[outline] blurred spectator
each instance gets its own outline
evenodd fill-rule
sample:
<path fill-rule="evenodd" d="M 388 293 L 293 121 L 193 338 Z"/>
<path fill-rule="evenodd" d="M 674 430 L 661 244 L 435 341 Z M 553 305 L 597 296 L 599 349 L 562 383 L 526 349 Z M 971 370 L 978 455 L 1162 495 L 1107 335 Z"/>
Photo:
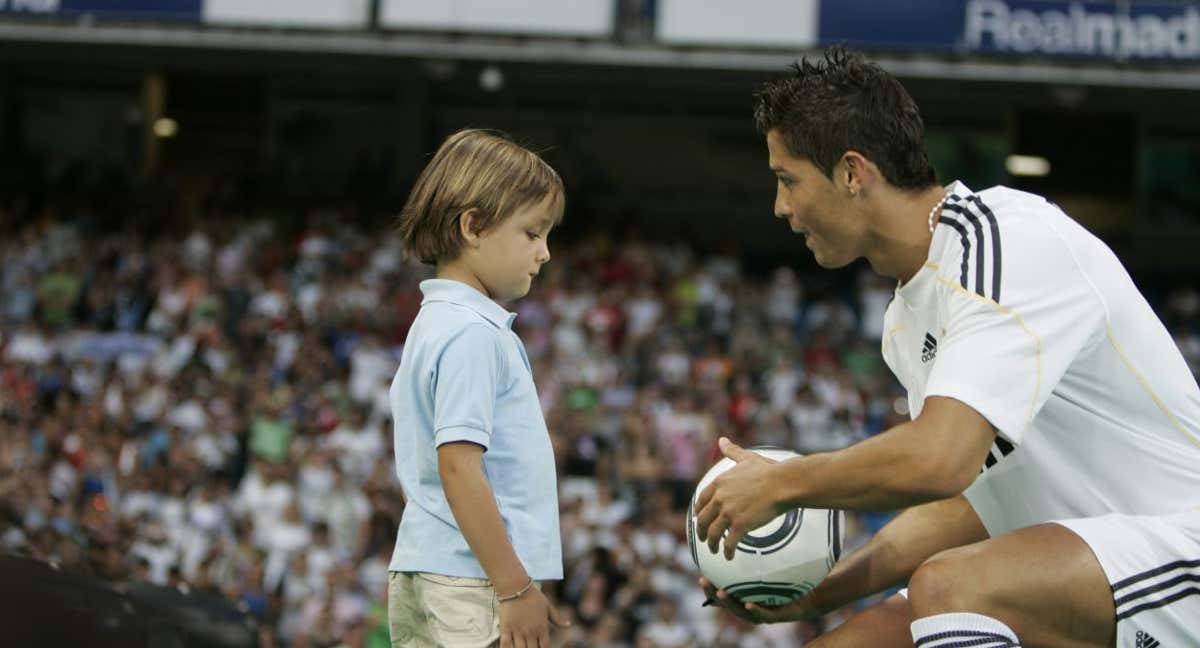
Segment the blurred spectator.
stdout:
<path fill-rule="evenodd" d="M 655 614 L 652 620 L 644 625 L 639 634 L 637 646 L 641 646 L 646 644 L 660 648 L 684 648 L 694 643 L 696 635 L 678 619 L 677 603 L 667 595 L 659 598 L 655 606 Z"/>

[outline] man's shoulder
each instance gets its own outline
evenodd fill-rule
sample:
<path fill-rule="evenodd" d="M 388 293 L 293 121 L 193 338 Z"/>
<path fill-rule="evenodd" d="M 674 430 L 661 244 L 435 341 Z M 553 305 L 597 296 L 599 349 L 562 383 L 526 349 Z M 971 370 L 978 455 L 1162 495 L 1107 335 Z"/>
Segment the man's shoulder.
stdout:
<path fill-rule="evenodd" d="M 1051 291 L 1061 282 L 1077 280 L 1077 273 L 1073 269 L 1079 254 L 1092 252 L 1091 235 L 1054 203 L 1039 195 L 1003 186 L 997 186 L 952 199 L 942 221 L 949 231 L 938 261 L 940 281 L 945 289 L 961 289 L 1002 305 L 1016 295 Z"/>
<path fill-rule="evenodd" d="M 1041 195 L 1002 185 L 997 185 L 975 192 L 967 192 L 960 194 L 951 194 L 947 202 L 952 213 L 948 215 L 964 223 L 973 224 L 977 221 L 986 229 L 1013 229 L 1018 224 L 1034 223 L 1047 217 L 1058 218 L 1069 218 L 1057 204 Z M 1031 233 L 1036 235 L 1046 233 L 1043 228 L 1033 227 Z"/>

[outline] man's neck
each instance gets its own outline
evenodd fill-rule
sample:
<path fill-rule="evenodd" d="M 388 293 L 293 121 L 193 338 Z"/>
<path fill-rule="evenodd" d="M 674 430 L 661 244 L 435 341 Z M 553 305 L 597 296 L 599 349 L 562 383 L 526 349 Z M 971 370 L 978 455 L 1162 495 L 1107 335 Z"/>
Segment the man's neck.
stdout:
<path fill-rule="evenodd" d="M 880 197 L 880 214 L 876 221 L 872 250 L 866 254 L 869 263 L 876 272 L 905 284 L 926 264 L 933 236 L 928 225 L 929 214 L 945 195 L 944 189 L 938 185 L 915 193 L 895 192 L 890 195 Z"/>

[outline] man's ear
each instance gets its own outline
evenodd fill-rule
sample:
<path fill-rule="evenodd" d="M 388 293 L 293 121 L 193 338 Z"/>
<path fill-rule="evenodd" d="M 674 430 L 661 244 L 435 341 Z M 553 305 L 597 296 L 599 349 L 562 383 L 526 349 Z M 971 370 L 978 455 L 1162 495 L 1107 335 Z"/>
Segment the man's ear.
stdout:
<path fill-rule="evenodd" d="M 845 188 L 852 196 L 860 194 L 869 189 L 873 185 L 879 174 L 878 168 L 868 159 L 857 151 L 849 150 L 843 154 L 836 168 L 838 172 L 835 177 L 839 175 L 843 180 Z"/>
<path fill-rule="evenodd" d="M 479 220 L 479 213 L 477 209 L 471 208 L 461 213 L 458 220 L 458 224 L 461 236 L 465 244 L 470 247 L 476 247 L 479 241 L 481 230 Z"/>

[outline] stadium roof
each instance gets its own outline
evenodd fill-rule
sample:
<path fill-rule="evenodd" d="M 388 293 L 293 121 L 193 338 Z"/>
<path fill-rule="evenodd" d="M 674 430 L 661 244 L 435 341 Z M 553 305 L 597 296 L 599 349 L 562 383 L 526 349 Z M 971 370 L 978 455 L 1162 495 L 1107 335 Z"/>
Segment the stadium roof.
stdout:
<path fill-rule="evenodd" d="M 778 71 L 808 51 L 675 47 L 652 43 L 628 43 L 571 39 L 395 33 L 276 31 L 193 27 L 0 23 L 0 42 L 31 44 L 162 48 L 180 50 L 217 50 L 333 54 L 387 58 L 463 60 L 740 71 Z M 1192 68 L 1165 68 L 1089 62 L 1049 62 L 1038 59 L 987 59 L 923 54 L 908 56 L 879 54 L 872 57 L 898 76 L 910 78 L 1193 90 L 1200 89 L 1200 72 Z"/>

